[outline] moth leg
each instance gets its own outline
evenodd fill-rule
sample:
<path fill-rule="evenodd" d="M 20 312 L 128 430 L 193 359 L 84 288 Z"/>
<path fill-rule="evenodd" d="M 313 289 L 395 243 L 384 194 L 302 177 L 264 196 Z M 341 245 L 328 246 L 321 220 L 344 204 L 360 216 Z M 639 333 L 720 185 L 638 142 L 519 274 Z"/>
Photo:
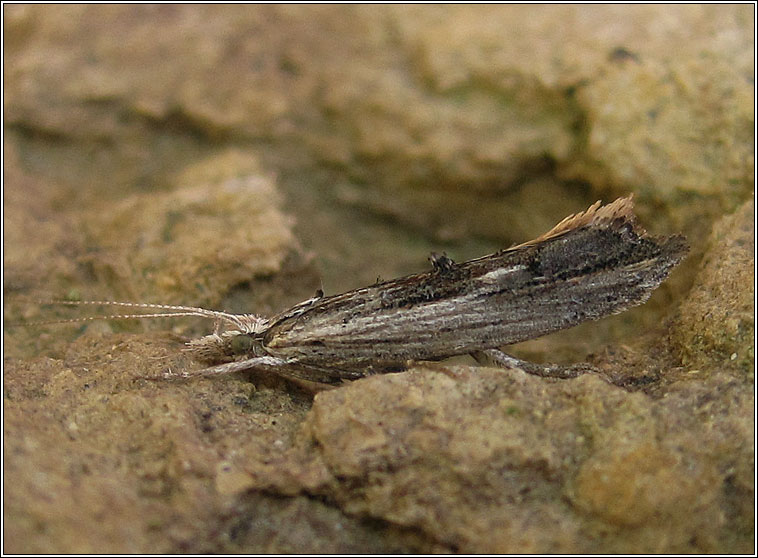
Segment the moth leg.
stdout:
<path fill-rule="evenodd" d="M 149 379 L 158 379 L 187 378 L 217 376 L 252 370 L 270 372 L 295 383 L 308 391 L 315 392 L 334 387 L 342 383 L 342 377 L 348 378 L 347 373 L 341 374 L 337 371 L 319 368 L 292 362 L 272 356 L 262 356 L 239 361 L 231 362 L 209 367 L 175 373 L 171 372 L 164 373 L 161 378 L 145 378 Z"/>
<path fill-rule="evenodd" d="M 265 370 L 278 373 L 281 368 L 289 366 L 285 360 L 269 356 L 264 356 L 244 360 L 226 363 L 204 368 L 179 372 L 167 372 L 163 374 L 161 378 L 148 378 L 151 379 L 164 379 L 181 378 L 204 377 L 225 375 L 248 370 Z"/>
<path fill-rule="evenodd" d="M 482 351 L 477 351 L 471 354 L 480 364 L 495 364 L 507 368 L 517 368 L 531 374 L 543 377 L 547 377 L 565 379 L 577 377 L 585 373 L 597 371 L 590 364 L 582 363 L 573 365 L 539 364 L 529 362 L 513 357 L 498 349 L 489 349 Z"/>

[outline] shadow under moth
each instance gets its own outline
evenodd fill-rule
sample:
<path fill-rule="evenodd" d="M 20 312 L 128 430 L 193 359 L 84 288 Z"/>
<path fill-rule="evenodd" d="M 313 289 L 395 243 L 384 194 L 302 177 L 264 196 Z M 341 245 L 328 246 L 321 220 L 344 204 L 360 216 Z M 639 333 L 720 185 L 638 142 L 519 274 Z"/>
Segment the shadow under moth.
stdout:
<path fill-rule="evenodd" d="M 463 354 L 542 376 L 570 378 L 588 370 L 588 365 L 563 366 L 530 364 L 505 354 L 499 347 L 534 338 L 623 311 L 643 303 L 689 251 L 684 236 L 651 237 L 636 223 L 631 195 L 603 206 L 598 201 L 585 211 L 568 217 L 538 238 L 486 256 L 459 263 L 443 255 L 431 254 L 432 269 L 332 296 L 317 295 L 271 317 L 229 313 L 185 306 L 99 301 L 68 303 L 118 306 L 154 310 L 148 314 L 123 314 L 90 319 L 143 318 L 174 316 L 201 316 L 216 320 L 216 332 L 188 342 L 186 349 L 207 367 L 169 375 L 165 377 L 210 376 L 250 370 L 268 371 L 296 380 L 332 385 L 373 374 L 404 370 L 413 361 L 437 360 Z"/>

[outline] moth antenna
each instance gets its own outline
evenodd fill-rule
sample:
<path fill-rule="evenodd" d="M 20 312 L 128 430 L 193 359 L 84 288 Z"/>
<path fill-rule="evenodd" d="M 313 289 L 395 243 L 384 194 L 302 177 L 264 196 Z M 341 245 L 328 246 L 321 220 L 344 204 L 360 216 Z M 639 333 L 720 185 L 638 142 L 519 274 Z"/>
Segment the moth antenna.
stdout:
<path fill-rule="evenodd" d="M 238 315 L 224 312 L 195 307 L 176 305 L 111 301 L 72 301 L 51 299 L 53 300 L 37 300 L 41 304 L 54 304 L 72 306 L 113 306 L 159 310 L 166 310 L 166 312 L 141 314 L 123 314 L 98 317 L 75 318 L 68 320 L 56 321 L 43 323 L 61 323 L 102 319 L 137 319 L 144 318 L 194 316 L 205 317 L 225 321 L 237 327 L 243 327 L 243 322 Z"/>
<path fill-rule="evenodd" d="M 90 316 L 75 318 L 55 320 L 32 321 L 28 321 L 12 323 L 5 323 L 8 327 L 46 325 L 70 323 L 88 322 L 90 321 L 103 320 L 130 319 L 157 318 L 194 316 L 208 317 L 204 315 L 191 312 L 165 312 L 163 313 L 129 314 L 116 314 L 101 316 Z"/>

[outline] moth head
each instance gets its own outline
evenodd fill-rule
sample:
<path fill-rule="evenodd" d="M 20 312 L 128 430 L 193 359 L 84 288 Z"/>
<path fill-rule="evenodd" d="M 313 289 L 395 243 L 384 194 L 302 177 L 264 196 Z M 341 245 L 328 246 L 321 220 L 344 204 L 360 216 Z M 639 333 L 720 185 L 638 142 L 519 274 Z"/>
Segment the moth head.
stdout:
<path fill-rule="evenodd" d="M 230 338 L 228 343 L 231 351 L 236 355 L 245 355 L 252 351 L 256 343 L 254 338 L 251 334 L 241 333 Z"/>
<path fill-rule="evenodd" d="M 186 345 L 186 349 L 194 357 L 212 364 L 219 364 L 239 360 L 243 360 L 267 354 L 263 347 L 262 334 L 236 330 L 221 332 L 208 335 L 189 341 Z"/>

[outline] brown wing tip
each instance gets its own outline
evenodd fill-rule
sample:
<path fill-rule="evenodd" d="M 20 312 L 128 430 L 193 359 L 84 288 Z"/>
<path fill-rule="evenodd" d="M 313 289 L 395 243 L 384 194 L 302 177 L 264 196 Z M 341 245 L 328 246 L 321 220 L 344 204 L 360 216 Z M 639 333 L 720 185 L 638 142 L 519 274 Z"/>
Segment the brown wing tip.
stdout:
<path fill-rule="evenodd" d="M 630 223 L 641 236 L 646 232 L 637 226 L 636 219 L 633 209 L 633 195 L 631 195 L 616 200 L 606 205 L 602 205 L 600 200 L 591 205 L 587 210 L 566 217 L 549 231 L 534 239 L 517 246 L 525 246 L 539 243 L 584 226 L 606 226 L 623 223 Z"/>

